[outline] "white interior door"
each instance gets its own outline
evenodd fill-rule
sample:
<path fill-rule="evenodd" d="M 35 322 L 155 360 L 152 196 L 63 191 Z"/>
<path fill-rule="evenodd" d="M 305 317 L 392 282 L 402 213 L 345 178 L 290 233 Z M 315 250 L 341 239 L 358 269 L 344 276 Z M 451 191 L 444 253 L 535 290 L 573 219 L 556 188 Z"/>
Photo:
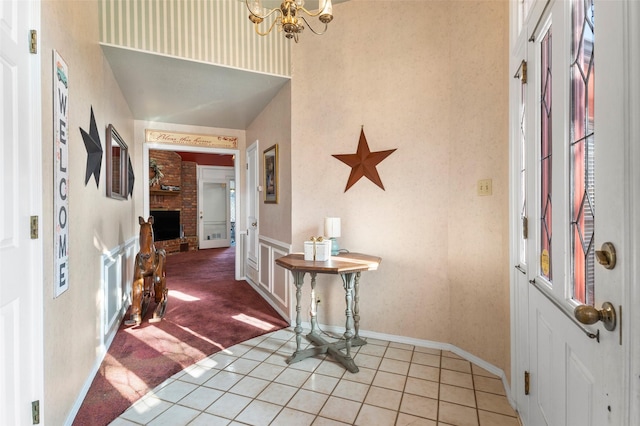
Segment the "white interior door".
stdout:
<path fill-rule="evenodd" d="M 29 54 L 29 29 L 39 29 L 39 2 L 3 1 L 0 11 L 0 96 L 2 103 L 0 118 L 0 174 L 2 181 L 0 188 L 0 333 L 0 425 L 32 424 L 32 401 L 42 401 L 43 378 L 42 285 L 42 236 L 30 237 L 30 215 L 41 219 L 41 168 L 40 67 L 41 55 Z"/>
<path fill-rule="evenodd" d="M 259 168 L 258 145 L 257 141 L 248 147 L 247 152 L 247 247 L 246 251 L 247 255 L 247 265 L 255 270 L 258 270 L 258 235 L 259 195 Z"/>
<path fill-rule="evenodd" d="M 201 178 L 198 183 L 199 229 L 199 248 L 202 249 L 226 247 L 230 247 L 231 241 L 230 202 L 229 183 L 225 180 L 210 180 Z"/>
<path fill-rule="evenodd" d="M 598 426 L 630 424 L 629 385 L 630 333 L 620 325 L 626 324 L 633 249 L 628 237 L 634 229 L 629 211 L 630 169 L 628 129 L 630 125 L 625 110 L 629 77 L 629 52 L 624 51 L 626 1 L 607 2 L 575 1 L 523 2 L 522 31 L 512 61 L 512 68 L 518 68 L 523 58 L 527 64 L 527 81 L 512 87 L 512 126 L 512 146 L 518 154 L 513 157 L 514 202 L 512 206 L 514 278 L 515 369 L 528 368 L 523 371 L 514 370 L 516 400 L 524 425 L 587 425 Z M 616 313 L 616 323 L 607 329 L 603 320 L 589 325 L 577 320 L 574 311 L 577 306 L 592 306 L 591 311 L 601 310 L 607 301 Z M 617 263 L 613 269 L 607 269 L 598 262 L 595 254 L 606 242 L 611 242 L 617 250 Z M 522 239 L 521 215 L 527 217 L 527 239 Z M 524 371 L 530 373 L 528 395 L 524 395 Z M 523 157 L 524 168 L 515 162 Z"/>

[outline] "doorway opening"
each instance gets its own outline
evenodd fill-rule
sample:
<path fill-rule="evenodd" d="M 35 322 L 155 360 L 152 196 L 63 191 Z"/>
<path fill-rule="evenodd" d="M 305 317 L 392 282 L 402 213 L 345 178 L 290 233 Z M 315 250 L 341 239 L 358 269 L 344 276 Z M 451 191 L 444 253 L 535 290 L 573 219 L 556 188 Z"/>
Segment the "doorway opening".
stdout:
<path fill-rule="evenodd" d="M 163 242 L 168 252 L 185 251 L 209 248 L 201 245 L 205 215 L 204 207 L 211 206 L 210 197 L 205 197 L 208 201 L 203 205 L 199 180 L 211 181 L 211 176 L 206 173 L 213 173 L 218 186 L 216 205 L 220 205 L 220 200 L 225 204 L 222 213 L 214 213 L 215 232 L 209 234 L 209 242 L 217 242 L 212 247 L 236 246 L 236 230 L 238 226 L 236 212 L 240 211 L 240 196 L 237 192 L 236 184 L 239 180 L 239 150 L 233 149 L 151 143 L 144 142 L 143 147 L 143 164 L 150 165 L 149 173 L 143 173 L 143 216 L 148 217 L 154 211 L 174 211 L 180 218 L 179 238 Z M 235 249 L 235 276 L 237 280 L 243 279 L 242 250 Z M 187 177 L 183 182 L 182 177 L 185 173 Z M 219 218 L 220 214 L 224 214 L 223 219 Z M 180 164 L 178 168 L 174 163 Z"/>

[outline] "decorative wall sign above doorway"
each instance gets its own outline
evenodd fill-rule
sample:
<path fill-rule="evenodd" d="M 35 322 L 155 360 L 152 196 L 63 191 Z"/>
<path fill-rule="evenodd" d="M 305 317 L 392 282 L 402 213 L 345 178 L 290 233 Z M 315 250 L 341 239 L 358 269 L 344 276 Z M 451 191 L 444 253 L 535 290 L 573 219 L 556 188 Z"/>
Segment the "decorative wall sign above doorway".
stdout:
<path fill-rule="evenodd" d="M 150 143 L 163 143 L 175 145 L 182 145 L 197 146 L 217 148 L 231 148 L 236 149 L 238 146 L 238 138 L 230 136 L 205 135 L 201 134 L 194 134 L 170 131 L 146 129 L 145 132 L 145 142 Z"/>

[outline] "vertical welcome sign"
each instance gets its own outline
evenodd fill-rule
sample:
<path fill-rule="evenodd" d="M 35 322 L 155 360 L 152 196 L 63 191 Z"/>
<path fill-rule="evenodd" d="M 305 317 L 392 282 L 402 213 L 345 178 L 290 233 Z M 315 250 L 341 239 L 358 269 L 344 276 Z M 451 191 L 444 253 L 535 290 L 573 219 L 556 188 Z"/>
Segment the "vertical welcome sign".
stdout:
<path fill-rule="evenodd" d="M 55 49 L 53 55 L 53 77 L 54 143 L 54 266 L 54 298 L 59 296 L 68 289 L 69 281 L 69 226 L 68 221 L 69 217 L 68 182 L 68 120 L 69 116 L 68 107 L 68 66 Z"/>

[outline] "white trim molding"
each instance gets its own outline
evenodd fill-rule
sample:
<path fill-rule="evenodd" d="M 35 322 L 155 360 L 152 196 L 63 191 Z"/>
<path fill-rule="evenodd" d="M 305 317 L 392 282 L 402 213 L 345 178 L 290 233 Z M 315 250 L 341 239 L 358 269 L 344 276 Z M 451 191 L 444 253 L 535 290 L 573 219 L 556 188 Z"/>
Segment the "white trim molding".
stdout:
<path fill-rule="evenodd" d="M 291 245 L 286 243 L 263 236 L 259 236 L 258 241 L 259 246 L 258 255 L 258 269 L 256 278 L 249 275 L 245 277 L 246 281 L 286 320 L 290 322 L 292 317 L 291 294 L 291 285 L 290 275 L 286 270 L 276 265 L 275 260 L 280 257 L 287 255 L 291 249 Z"/>
<path fill-rule="evenodd" d="M 404 336 L 381 333 L 360 329 L 359 334 L 364 340 L 372 339 L 434 349 L 451 352 L 481 368 L 497 376 L 501 379 L 507 398 L 512 408 L 516 409 L 515 401 L 512 397 L 511 387 L 503 370 L 452 344 L 408 337 Z M 341 338 L 344 331 L 344 326 L 337 326 L 318 324 L 319 329 L 326 333 L 332 333 L 328 336 L 334 339 Z M 302 322 L 302 327 L 306 330 L 310 330 L 310 323 L 306 322 Z"/>

